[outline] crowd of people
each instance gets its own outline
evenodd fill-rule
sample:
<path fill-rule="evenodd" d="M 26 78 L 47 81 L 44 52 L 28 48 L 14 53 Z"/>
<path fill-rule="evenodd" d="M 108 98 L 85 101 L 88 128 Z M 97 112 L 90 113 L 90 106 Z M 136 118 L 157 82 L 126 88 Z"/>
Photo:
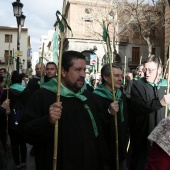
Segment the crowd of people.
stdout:
<path fill-rule="evenodd" d="M 33 145 L 31 154 L 35 156 L 36 170 L 53 170 L 53 158 L 54 150 L 57 146 L 57 170 L 151 170 L 170 170 L 170 151 L 169 136 L 170 118 L 164 116 L 169 114 L 168 104 L 170 104 L 170 95 L 167 91 L 167 80 L 162 77 L 163 69 L 161 59 L 157 56 L 153 55 L 140 65 L 133 72 L 123 75 L 121 63 L 112 63 L 112 69 L 109 64 L 103 65 L 99 78 L 97 74 L 91 75 L 86 70 L 86 62 L 85 57 L 82 53 L 75 51 L 68 51 L 63 53 L 62 58 L 61 75 L 57 75 L 57 65 L 53 62 L 49 62 L 45 65 L 42 63 L 37 63 L 35 67 L 36 75 L 28 81 L 26 74 L 20 74 L 16 71 L 12 72 L 10 80 L 6 73 L 5 69 L 0 70 L 0 99 L 1 103 L 0 110 L 0 169 L 5 170 L 5 154 L 7 150 L 6 144 L 9 136 L 11 145 L 12 154 L 15 164 L 16 170 L 26 169 L 27 159 L 27 148 L 26 143 Z M 56 147 L 54 147 L 55 122 L 58 121 L 58 142 Z M 57 101 L 58 88 L 60 91 L 60 102 Z M 159 160 L 159 155 L 163 156 Z"/>

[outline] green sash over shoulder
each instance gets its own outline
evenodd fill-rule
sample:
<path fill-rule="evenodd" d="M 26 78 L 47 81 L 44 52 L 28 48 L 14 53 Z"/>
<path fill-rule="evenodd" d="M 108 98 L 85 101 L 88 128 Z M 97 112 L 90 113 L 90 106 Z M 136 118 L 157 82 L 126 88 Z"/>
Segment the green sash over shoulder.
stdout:
<path fill-rule="evenodd" d="M 149 82 L 147 82 L 148 84 L 154 87 L 155 85 L 159 90 L 160 87 L 167 86 L 167 84 L 168 84 L 166 79 L 162 79 L 162 77 L 159 82 L 157 84 Z M 146 82 L 145 78 L 144 77 L 140 79 L 143 80 L 141 81 Z"/>
<path fill-rule="evenodd" d="M 113 101 L 113 94 L 102 84 L 100 84 L 93 92 L 102 97 Z M 121 98 L 122 94 L 121 90 L 119 89 L 117 89 L 116 94 L 116 98 L 119 104 L 119 105 L 121 116 L 122 123 L 124 121 L 123 106 L 123 102 Z"/>
<path fill-rule="evenodd" d="M 25 88 L 25 87 L 18 83 L 14 83 L 16 84 L 12 84 L 10 87 L 10 89 L 12 89 L 22 92 Z"/>
<path fill-rule="evenodd" d="M 168 83 L 166 79 L 161 78 L 159 82 L 157 84 L 148 82 L 147 83 L 153 87 L 157 87 L 158 90 L 160 87 L 167 87 L 168 85 Z M 145 78 L 142 78 L 142 81 L 146 82 Z M 168 104 L 168 110 L 170 110 L 170 104 Z M 166 90 L 165 93 L 166 95 Z"/>
<path fill-rule="evenodd" d="M 87 100 L 87 98 L 83 95 L 82 94 L 86 88 L 86 87 L 85 83 L 84 86 L 76 93 L 75 93 L 67 88 L 65 87 L 61 84 L 60 90 L 60 94 L 61 96 L 69 98 L 74 97 L 79 99 L 83 102 Z M 42 87 L 43 88 L 44 88 L 55 93 L 57 93 L 57 80 L 58 79 L 54 78 L 52 79 L 48 82 L 43 84 Z M 86 108 L 88 112 L 91 120 L 95 136 L 97 137 L 98 135 L 98 131 L 96 123 L 92 113 L 90 109 L 87 104 L 83 105 L 85 106 L 85 110 Z"/>

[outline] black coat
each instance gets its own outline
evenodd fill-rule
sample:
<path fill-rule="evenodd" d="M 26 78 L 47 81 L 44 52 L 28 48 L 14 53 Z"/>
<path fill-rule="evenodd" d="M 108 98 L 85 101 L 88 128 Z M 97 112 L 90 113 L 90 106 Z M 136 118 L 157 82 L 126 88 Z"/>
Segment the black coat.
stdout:
<path fill-rule="evenodd" d="M 100 130 L 100 126 L 96 116 L 97 109 L 94 105 L 91 93 L 86 90 L 83 95 L 84 95 L 88 98 L 87 103 L 91 110 L 96 121 L 99 133 L 99 137 L 95 137 L 93 128 L 91 120 L 87 111 L 84 107 L 84 103 L 76 98 L 66 98 L 61 96 L 62 105 L 63 107 L 61 119 L 59 121 L 58 148 L 58 163 L 57 170 L 104 170 L 104 153 L 102 150 L 104 147 L 102 141 Z M 47 90 L 48 89 L 40 89 L 32 95 L 25 109 L 25 113 L 21 122 L 20 127 L 27 142 L 34 144 L 35 153 L 36 165 L 37 170 L 52 170 L 53 154 L 54 130 L 54 126 L 49 121 L 48 114 L 50 105 L 56 101 L 56 94 Z"/>
<path fill-rule="evenodd" d="M 115 117 L 108 112 L 109 105 L 113 102 L 113 101 L 100 96 L 94 93 L 93 94 L 95 97 L 95 101 L 96 101 L 99 108 L 100 108 L 100 112 L 98 112 L 98 115 L 100 119 L 104 135 L 106 144 L 107 144 L 107 147 L 109 154 L 108 162 L 110 169 L 116 169 L 116 153 L 115 134 Z M 120 161 L 126 159 L 127 153 L 128 134 L 128 115 L 126 103 L 126 99 L 124 94 L 122 92 L 121 100 L 122 98 L 123 104 L 123 110 L 124 120 L 122 123 L 121 116 L 120 110 L 117 114 L 118 133 L 119 159 Z"/>
<path fill-rule="evenodd" d="M 132 125 L 131 132 L 131 144 L 134 149 L 139 151 L 145 149 L 149 149 L 149 142 L 147 138 L 150 133 L 155 127 L 159 122 L 161 120 L 164 118 L 165 111 L 165 107 L 161 106 L 160 100 L 166 93 L 166 83 L 163 83 L 163 85 L 159 87 L 154 87 L 146 82 L 144 78 L 134 82 L 131 91 L 131 102 L 132 114 L 131 121 Z M 162 80 L 160 81 L 164 82 L 166 81 Z"/>

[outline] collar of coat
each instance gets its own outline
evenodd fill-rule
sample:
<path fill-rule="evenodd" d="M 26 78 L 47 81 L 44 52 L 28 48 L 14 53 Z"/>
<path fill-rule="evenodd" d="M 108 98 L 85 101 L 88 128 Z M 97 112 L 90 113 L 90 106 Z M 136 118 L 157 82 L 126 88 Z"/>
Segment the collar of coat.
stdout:
<path fill-rule="evenodd" d="M 60 95 L 68 98 L 74 97 L 79 99 L 83 102 L 87 100 L 87 99 L 83 94 L 83 93 L 86 88 L 86 84 L 84 82 L 84 86 L 76 93 L 75 93 L 62 85 L 61 83 L 60 88 Z M 58 83 L 57 78 L 54 78 L 52 79 L 48 82 L 43 84 L 42 88 L 44 88 L 55 93 L 57 93 L 57 87 Z M 93 128 L 95 136 L 96 138 L 98 135 L 98 130 L 95 120 L 91 111 L 87 104 L 84 104 L 84 107 L 87 111 L 91 120 L 91 121 Z"/>
<path fill-rule="evenodd" d="M 167 86 L 167 80 L 162 78 L 160 78 L 159 82 L 157 84 L 153 83 L 147 82 L 145 78 L 144 77 L 140 79 L 142 80 L 142 81 L 147 83 L 153 87 L 155 87 L 155 85 L 158 89 L 163 86 Z"/>
<path fill-rule="evenodd" d="M 100 84 L 97 88 L 96 87 L 93 93 L 95 93 L 100 96 L 102 97 L 110 100 L 113 101 L 113 94 L 106 88 L 104 84 Z M 122 122 L 124 121 L 123 106 L 123 102 L 121 98 L 122 94 L 121 90 L 119 89 L 117 89 L 116 92 L 116 100 L 118 101 L 120 109 L 121 114 L 121 118 Z"/>

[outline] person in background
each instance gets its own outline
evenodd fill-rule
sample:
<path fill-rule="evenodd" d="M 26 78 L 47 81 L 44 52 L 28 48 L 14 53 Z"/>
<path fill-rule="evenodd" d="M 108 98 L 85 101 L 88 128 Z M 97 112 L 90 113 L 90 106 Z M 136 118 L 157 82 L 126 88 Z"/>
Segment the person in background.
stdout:
<path fill-rule="evenodd" d="M 0 75 L 0 100 L 2 96 L 4 90 L 3 89 L 5 85 L 5 81 L 4 77 Z"/>
<path fill-rule="evenodd" d="M 100 118 L 105 139 L 109 153 L 109 157 L 107 162 L 109 170 L 115 170 L 116 168 L 116 149 L 115 140 L 116 142 L 115 135 L 115 124 L 114 115 L 117 114 L 118 135 L 119 165 L 119 170 L 126 170 L 126 158 L 127 152 L 126 152 L 128 136 L 128 116 L 126 103 L 125 96 L 122 92 L 121 86 L 122 80 L 122 70 L 120 65 L 116 63 L 112 64 L 113 70 L 114 83 L 114 87 L 116 99 L 117 100 L 113 102 L 112 85 L 111 77 L 110 64 L 106 64 L 102 67 L 101 72 L 102 82 L 93 92 L 97 105 L 99 105 L 100 109 L 98 110 L 100 110 L 98 114 Z M 110 107 L 113 106 L 113 108 Z"/>
<path fill-rule="evenodd" d="M 48 62 L 46 65 L 45 71 L 44 82 L 47 82 L 53 78 L 56 78 L 57 76 L 57 65 L 53 62 Z"/>
<path fill-rule="evenodd" d="M 94 89 L 91 84 L 90 79 L 90 73 L 88 72 L 86 72 L 85 82 L 88 90 L 91 92 L 93 92 Z"/>
<path fill-rule="evenodd" d="M 21 83 L 24 87 L 28 87 L 27 86 L 29 80 L 28 77 L 25 73 L 21 73 L 22 77 L 22 83 Z"/>
<path fill-rule="evenodd" d="M 143 64 L 139 66 L 138 65 L 136 77 L 135 75 L 134 78 L 128 82 L 130 83 L 127 84 L 126 93 L 125 91 L 126 95 L 126 96 L 129 100 L 130 98 L 130 96 L 132 85 L 134 81 L 139 79 L 143 77 L 144 77 L 143 66 L 144 68 Z"/>
<path fill-rule="evenodd" d="M 0 119 L 0 137 L 1 135 L 0 139 L 2 144 L 2 146 L 4 150 L 5 153 L 7 149 L 6 148 L 6 137 L 7 139 L 6 134 L 6 117 L 5 113 L 4 115 L 5 111 L 2 106 L 1 108 L 0 106 L 0 113 L 2 113 Z M 5 79 L 1 74 L 0 77 L 0 100 L 1 100 L 4 90 L 5 83 Z"/>
<path fill-rule="evenodd" d="M 6 76 L 7 70 L 4 68 L 0 68 L 0 75 L 4 77 Z"/>
<path fill-rule="evenodd" d="M 2 170 L 6 170 L 6 165 L 5 167 L 6 161 L 5 156 L 6 148 L 5 146 L 6 142 L 4 143 L 2 143 L 2 141 L 6 141 L 6 135 L 4 139 L 4 136 L 2 136 L 2 132 L 1 134 L 3 128 L 4 128 L 0 121 L 0 169 Z M 9 104 L 10 106 L 10 100 L 8 99 L 4 101 L 0 107 L 0 119 L 1 121 L 5 115 L 6 118 L 6 115 L 10 113 L 10 109 Z"/>
<path fill-rule="evenodd" d="M 17 169 L 25 168 L 26 166 L 26 160 L 27 150 L 26 143 L 23 138 L 21 134 L 18 131 L 18 124 L 22 116 L 22 110 L 25 104 L 25 100 L 24 102 L 25 96 L 25 90 L 24 92 L 25 87 L 21 85 L 22 79 L 22 75 L 17 72 L 19 71 L 13 71 L 12 73 L 11 80 L 11 84 L 9 88 L 9 90 L 4 90 L 3 97 L 2 95 L 1 102 L 2 102 L 9 98 L 10 102 L 10 113 L 8 116 L 8 133 L 10 138 L 12 150 L 12 155 Z"/>
<path fill-rule="evenodd" d="M 41 64 L 39 63 L 37 63 L 35 67 L 36 75 L 35 73 L 35 77 L 34 75 L 33 78 L 29 80 L 26 90 L 29 90 L 27 91 L 31 94 L 40 88 L 40 84 L 38 83 L 40 80 L 42 75 L 43 78 L 45 74 L 45 66 L 46 65 L 42 64 L 42 68 L 41 69 Z"/>
<path fill-rule="evenodd" d="M 165 103 L 165 98 L 170 98 L 170 94 L 166 95 L 167 83 L 166 79 L 161 79 L 162 63 L 160 57 L 153 55 L 148 58 L 144 64 L 143 73 L 144 71 L 144 77 L 138 80 L 133 82 L 131 93 L 131 97 L 130 99 L 132 112 L 131 121 L 131 139 L 132 157 L 131 164 L 129 170 L 145 170 L 147 162 L 148 155 L 150 151 L 150 142 L 146 139 L 151 132 L 164 117 L 165 113 L 165 105 L 170 103 Z"/>

